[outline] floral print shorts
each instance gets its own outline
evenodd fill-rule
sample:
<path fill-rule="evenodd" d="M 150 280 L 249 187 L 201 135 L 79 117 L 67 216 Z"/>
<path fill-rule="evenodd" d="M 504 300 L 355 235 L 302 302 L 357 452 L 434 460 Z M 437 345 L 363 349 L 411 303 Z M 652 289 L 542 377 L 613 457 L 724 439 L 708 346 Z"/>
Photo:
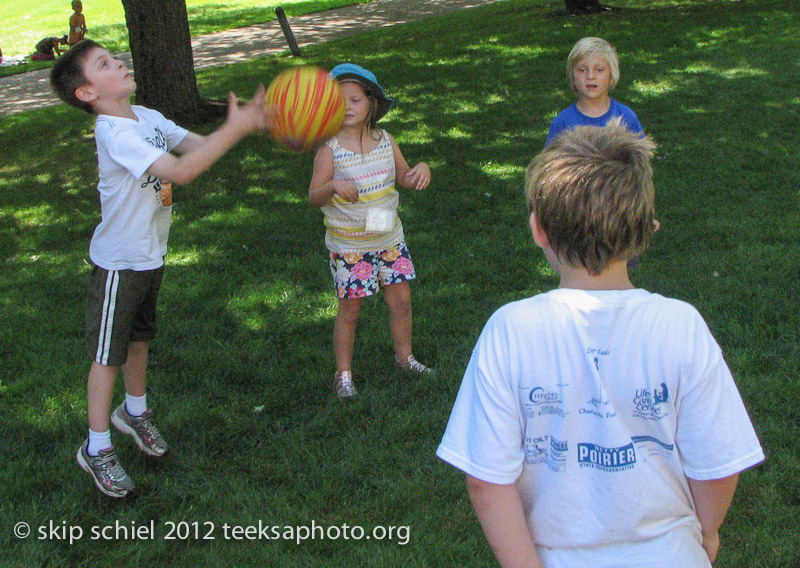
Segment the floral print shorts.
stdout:
<path fill-rule="evenodd" d="M 376 294 L 381 287 L 413 279 L 416 277 L 409 251 L 404 241 L 389 249 L 375 252 L 330 253 L 330 268 L 333 277 L 338 298 L 343 299 L 361 298 Z"/>

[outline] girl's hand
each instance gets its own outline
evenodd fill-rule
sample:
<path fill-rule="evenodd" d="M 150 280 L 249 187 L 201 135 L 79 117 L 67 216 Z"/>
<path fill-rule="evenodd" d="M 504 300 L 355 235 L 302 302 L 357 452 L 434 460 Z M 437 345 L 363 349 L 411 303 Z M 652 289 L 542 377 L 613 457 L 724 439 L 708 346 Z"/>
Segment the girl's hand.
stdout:
<path fill-rule="evenodd" d="M 421 162 L 407 171 L 404 177 L 404 181 L 409 184 L 417 190 L 425 189 L 429 185 L 431 178 L 431 173 L 427 163 Z"/>
<path fill-rule="evenodd" d="M 350 203 L 356 203 L 359 197 L 357 188 L 351 183 L 344 180 L 335 179 L 331 181 L 331 186 L 335 195 L 338 195 L 342 198 Z"/>

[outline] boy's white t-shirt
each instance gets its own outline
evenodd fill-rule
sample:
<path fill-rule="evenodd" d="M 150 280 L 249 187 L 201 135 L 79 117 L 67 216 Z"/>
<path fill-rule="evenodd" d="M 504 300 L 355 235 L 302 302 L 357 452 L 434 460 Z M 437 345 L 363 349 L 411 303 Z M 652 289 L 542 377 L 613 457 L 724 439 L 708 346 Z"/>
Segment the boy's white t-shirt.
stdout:
<path fill-rule="evenodd" d="M 167 248 L 171 211 L 171 200 L 161 196 L 161 179 L 144 173 L 156 160 L 179 144 L 189 132 L 157 111 L 140 106 L 132 106 L 138 120 L 99 114 L 96 119 L 95 132 L 99 170 L 98 190 L 100 195 L 102 218 L 93 235 L 90 246 L 90 258 L 94 264 L 108 270 L 149 270 L 161 267 Z"/>
<path fill-rule="evenodd" d="M 700 530 L 686 476 L 699 480 L 724 478 L 761 462 L 764 455 L 722 353 L 700 314 L 691 305 L 642 290 L 598 291 L 559 289 L 501 307 L 488 321 L 473 352 L 437 456 L 474 477 L 493 484 L 515 484 L 521 496 L 529 528 L 546 566 L 708 566 L 700 545 Z M 684 564 L 662 563 L 671 558 Z"/>

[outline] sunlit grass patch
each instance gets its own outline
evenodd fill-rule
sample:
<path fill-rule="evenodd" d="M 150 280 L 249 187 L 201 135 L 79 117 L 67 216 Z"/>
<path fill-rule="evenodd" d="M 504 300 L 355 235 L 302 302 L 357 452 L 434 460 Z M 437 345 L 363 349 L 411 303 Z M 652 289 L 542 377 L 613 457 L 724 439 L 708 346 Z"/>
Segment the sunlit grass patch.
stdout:
<path fill-rule="evenodd" d="M 345 405 L 333 395 L 332 331 L 337 309 L 328 262 L 322 213 L 307 203 L 314 153 L 292 154 L 264 135 L 247 138 L 188 187 L 178 187 L 159 306 L 158 332 L 151 346 L 148 398 L 173 449 L 162 461 L 143 457 L 127 437 L 112 434 L 126 468 L 141 489 L 134 499 L 110 503 L 75 464 L 75 453 L 86 432 L 86 376 L 90 363 L 82 335 L 90 237 L 100 217 L 91 118 L 61 107 L 21 113 L 0 123 L 5 159 L 0 167 L 0 433 L 7 453 L 0 475 L 0 525 L 12 527 L 21 520 L 40 527 L 51 521 L 85 527 L 123 522 L 308 522 L 409 525 L 409 544 L 371 541 L 284 543 L 185 540 L 173 546 L 162 539 L 128 542 L 21 540 L 0 532 L 0 565 L 61 568 L 141 565 L 326 567 L 369 566 L 410 568 L 496 565 L 467 497 L 462 476 L 433 456 L 471 351 L 485 321 L 500 305 L 557 287 L 557 277 L 533 242 L 523 195 L 524 169 L 543 145 L 551 119 L 574 100 L 564 77 L 566 57 L 577 38 L 598 34 L 617 46 L 623 66 L 614 98 L 632 107 L 658 144 L 655 162 L 657 215 L 663 226 L 631 275 L 635 285 L 696 304 L 723 349 L 769 457 L 763 466 L 744 473 L 724 530 L 718 568 L 792 566 L 800 546 L 797 519 L 800 471 L 798 385 L 800 312 L 796 296 L 800 259 L 798 96 L 794 76 L 800 44 L 800 5 L 775 1 L 618 0 L 622 9 L 584 18 L 561 18 L 554 5 L 532 0 L 505 0 L 487 7 L 308 48 L 303 62 L 358 61 L 374 72 L 397 105 L 379 124 L 394 135 L 409 162 L 426 161 L 432 168 L 432 185 L 424 191 L 401 190 L 400 213 L 417 273 L 412 289 L 415 354 L 438 371 L 431 379 L 397 373 L 383 294 L 364 300 L 356 338 L 354 372 L 362 397 Z M 198 73 L 200 88 L 205 95 L 251 94 L 257 85 L 297 60 L 282 56 Z M 113 402 L 123 399 L 120 377 Z"/>

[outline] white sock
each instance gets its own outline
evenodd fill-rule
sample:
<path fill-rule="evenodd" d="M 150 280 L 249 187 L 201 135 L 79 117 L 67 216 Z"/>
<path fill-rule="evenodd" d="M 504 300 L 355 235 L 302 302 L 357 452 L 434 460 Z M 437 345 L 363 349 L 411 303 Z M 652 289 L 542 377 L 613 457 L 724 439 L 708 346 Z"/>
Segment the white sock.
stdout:
<path fill-rule="evenodd" d="M 101 433 L 95 432 L 89 428 L 88 433 L 88 441 L 87 452 L 90 456 L 94 457 L 98 455 L 99 451 L 112 447 L 111 440 L 110 430 Z"/>
<path fill-rule="evenodd" d="M 125 398 L 126 402 L 125 403 L 128 414 L 132 417 L 137 417 L 142 415 L 147 409 L 147 394 L 140 397 L 132 396 L 126 393 Z"/>

